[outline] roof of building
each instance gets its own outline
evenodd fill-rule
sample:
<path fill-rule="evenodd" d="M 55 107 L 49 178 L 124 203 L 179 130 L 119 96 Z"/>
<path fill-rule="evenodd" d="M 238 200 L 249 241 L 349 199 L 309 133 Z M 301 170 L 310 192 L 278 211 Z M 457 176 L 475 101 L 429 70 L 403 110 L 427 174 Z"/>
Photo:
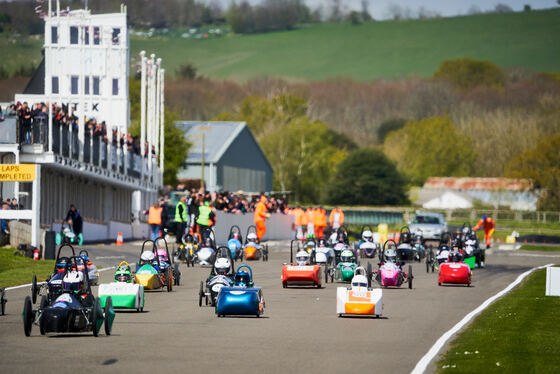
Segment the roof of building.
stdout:
<path fill-rule="evenodd" d="M 472 198 L 468 197 L 458 192 L 447 191 L 442 194 L 429 200 L 422 204 L 423 208 L 428 209 L 463 209 L 472 208 Z"/>
<path fill-rule="evenodd" d="M 184 130 L 184 134 L 192 144 L 187 159 L 187 163 L 200 163 L 202 154 L 202 139 L 204 133 L 204 153 L 205 163 L 217 163 L 237 137 L 247 126 L 245 122 L 229 122 L 213 121 L 209 122 L 197 121 L 179 121 L 174 123 Z M 260 148 L 255 140 L 255 144 Z M 263 152 L 263 157 L 266 158 Z"/>
<path fill-rule="evenodd" d="M 429 177 L 422 188 L 437 189 L 468 190 L 479 190 L 518 191 L 524 191 L 532 188 L 532 182 L 527 179 L 494 178 L 483 178 L 461 177 Z"/>
<path fill-rule="evenodd" d="M 44 56 L 24 90 L 22 94 L 34 94 L 45 95 L 45 61 Z"/>

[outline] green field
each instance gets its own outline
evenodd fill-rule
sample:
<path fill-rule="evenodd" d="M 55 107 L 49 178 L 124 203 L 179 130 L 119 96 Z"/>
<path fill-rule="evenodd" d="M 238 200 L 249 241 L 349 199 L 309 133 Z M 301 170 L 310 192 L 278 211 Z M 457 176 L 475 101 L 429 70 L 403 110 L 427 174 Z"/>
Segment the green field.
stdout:
<path fill-rule="evenodd" d="M 0 248 L 0 288 L 12 286 L 29 283 L 32 281 L 33 274 L 36 274 L 39 281 L 46 279 L 48 275 L 52 274 L 54 264 L 54 260 L 45 260 L 35 261 L 30 258 L 13 255 L 14 249 L 12 248 Z"/>
<path fill-rule="evenodd" d="M 437 364 L 437 373 L 560 373 L 560 346 L 557 341 L 560 334 L 560 326 L 558 322 L 560 306 L 560 297 L 544 297 L 546 272 L 544 268 L 532 274 L 517 288 L 493 304 L 478 316 L 466 330 L 459 334 Z"/>
<path fill-rule="evenodd" d="M 560 71 L 560 9 L 524 13 L 494 14 L 424 20 L 374 22 L 357 26 L 346 24 L 318 24 L 292 31 L 246 36 L 234 36 L 210 40 L 200 40 L 173 38 L 132 39 L 132 55 L 143 49 L 162 57 L 167 70 L 173 73 L 180 64 L 191 61 L 198 69 L 201 74 L 216 78 L 226 78 L 241 81 L 260 76 L 281 76 L 286 78 L 320 80 L 331 77 L 348 76 L 358 80 L 410 76 L 431 76 L 443 60 L 464 57 L 490 60 L 502 67 L 522 66 L 538 71 Z"/>
<path fill-rule="evenodd" d="M 298 80 L 320 80 L 332 77 L 346 76 L 359 80 L 413 76 L 431 76 L 442 60 L 465 57 L 490 60 L 503 67 L 521 66 L 538 71 L 560 71 L 560 9 L 522 13 L 492 14 L 421 20 L 373 22 L 357 26 L 346 24 L 319 24 L 301 26 L 298 30 L 245 36 L 241 35 L 232 35 L 217 39 L 185 39 L 178 37 L 131 38 L 131 56 L 135 56 L 141 49 L 163 58 L 164 66 L 170 74 L 179 66 L 187 62 L 193 63 L 202 75 L 216 78 L 242 81 L 261 76 L 275 76 Z M 19 64 L 40 61 L 42 40 L 23 38 L 8 38 L 0 33 L 0 49 L 4 55 L 8 50 L 10 58 L 0 62 L 11 71 Z"/>

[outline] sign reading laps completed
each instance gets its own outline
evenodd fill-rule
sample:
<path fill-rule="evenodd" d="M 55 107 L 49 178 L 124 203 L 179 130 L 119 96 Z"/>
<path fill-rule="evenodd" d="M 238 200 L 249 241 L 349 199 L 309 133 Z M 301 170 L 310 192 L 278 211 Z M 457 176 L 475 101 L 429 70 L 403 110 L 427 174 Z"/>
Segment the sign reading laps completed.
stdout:
<path fill-rule="evenodd" d="M 36 177 L 35 168 L 36 164 L 0 164 L 0 181 L 10 181 L 29 182 L 34 181 Z"/>

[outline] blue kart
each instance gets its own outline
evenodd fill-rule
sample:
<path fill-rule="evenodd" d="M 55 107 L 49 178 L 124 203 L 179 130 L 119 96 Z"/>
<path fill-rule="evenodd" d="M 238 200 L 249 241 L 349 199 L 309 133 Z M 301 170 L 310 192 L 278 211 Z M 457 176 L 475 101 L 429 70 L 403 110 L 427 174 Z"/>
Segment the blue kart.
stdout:
<path fill-rule="evenodd" d="M 252 271 L 250 267 L 246 265 L 240 265 L 237 270 L 231 287 L 222 287 L 218 295 L 216 306 L 216 313 L 220 318 L 229 315 L 252 315 L 259 317 L 264 311 L 265 304 L 261 288 L 259 287 L 254 287 L 253 280 Z"/>
<path fill-rule="evenodd" d="M 228 237 L 227 245 L 231 253 L 231 257 L 234 261 L 242 258 L 242 244 L 243 240 L 240 228 L 236 225 L 233 225 L 230 230 Z"/>

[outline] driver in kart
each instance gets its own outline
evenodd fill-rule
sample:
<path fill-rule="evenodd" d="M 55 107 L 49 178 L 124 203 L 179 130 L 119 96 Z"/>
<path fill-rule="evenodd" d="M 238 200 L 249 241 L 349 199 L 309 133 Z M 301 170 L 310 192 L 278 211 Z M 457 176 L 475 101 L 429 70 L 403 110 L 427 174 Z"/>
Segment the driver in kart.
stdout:
<path fill-rule="evenodd" d="M 252 232 L 247 235 L 247 242 L 244 247 L 251 247 L 260 248 L 260 246 L 258 243 L 258 239 L 257 235 L 253 232 Z"/>
<path fill-rule="evenodd" d="M 299 251 L 296 255 L 296 262 L 298 266 L 305 266 L 309 264 L 309 259 L 310 257 L 308 252 L 304 250 L 305 251 Z"/>
<path fill-rule="evenodd" d="M 233 283 L 234 286 L 241 287 L 251 287 L 253 286 L 253 282 L 251 280 L 250 274 L 246 271 L 241 270 L 243 271 L 238 271 L 235 276 Z"/>
<path fill-rule="evenodd" d="M 448 261 L 450 253 L 450 249 L 448 245 L 441 245 L 438 250 L 437 258 L 438 264 L 441 264 Z"/>

